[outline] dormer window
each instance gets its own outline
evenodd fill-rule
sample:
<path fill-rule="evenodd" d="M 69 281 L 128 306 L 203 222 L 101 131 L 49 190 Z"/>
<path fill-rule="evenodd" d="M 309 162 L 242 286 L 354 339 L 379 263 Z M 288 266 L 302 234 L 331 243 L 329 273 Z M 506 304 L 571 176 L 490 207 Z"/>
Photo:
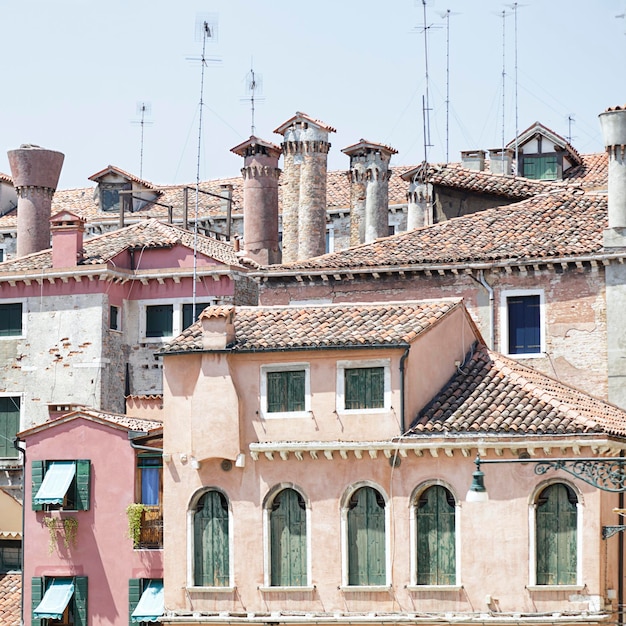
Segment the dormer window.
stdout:
<path fill-rule="evenodd" d="M 523 155 L 523 177 L 536 180 L 556 180 L 558 177 L 558 159 L 556 154 L 549 154 L 545 155 Z"/>
<path fill-rule="evenodd" d="M 132 189 L 132 186 L 130 182 L 117 183 L 106 183 L 102 182 L 99 186 L 100 190 L 100 194 L 101 210 L 108 212 L 120 212 L 120 202 L 123 200 L 127 202 L 129 201 L 130 197 L 125 194 L 120 194 L 120 191 L 128 191 Z M 124 199 L 125 195 L 128 199 Z"/>

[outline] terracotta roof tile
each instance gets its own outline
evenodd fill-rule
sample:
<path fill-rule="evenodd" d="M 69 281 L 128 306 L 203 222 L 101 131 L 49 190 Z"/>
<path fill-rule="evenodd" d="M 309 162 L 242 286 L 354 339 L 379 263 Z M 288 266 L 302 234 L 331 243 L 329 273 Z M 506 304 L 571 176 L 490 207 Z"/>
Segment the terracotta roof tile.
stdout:
<path fill-rule="evenodd" d="M 78 265 L 103 265 L 128 248 L 157 248 L 174 246 L 180 244 L 192 249 L 194 245 L 194 234 L 181 228 L 155 220 L 144 220 L 125 228 L 109 232 L 84 242 L 84 258 Z M 244 269 L 243 262 L 237 257 L 232 244 L 198 234 L 197 241 L 199 252 L 223 264 Z M 12 272 L 48 269 L 52 267 L 52 250 L 48 250 L 0 263 L 0 272 Z"/>
<path fill-rule="evenodd" d="M 397 266 L 448 264 L 464 264 L 472 262 L 482 262 L 550 260 L 567 256 L 599 253 L 603 248 L 603 231 L 607 226 L 607 195 L 570 190 L 564 190 L 559 193 L 543 194 L 522 202 L 486 210 L 393 236 L 338 252 L 302 261 L 272 267 L 268 274 L 290 271 L 325 271 Z"/>
<path fill-rule="evenodd" d="M 626 435 L 626 411 L 566 385 L 518 362 L 491 351 L 481 345 L 468 357 L 468 361 L 435 398 L 417 416 L 410 429 L 412 435 L 479 433 L 497 433 L 504 436 L 530 434 L 545 435 L 598 433 L 620 436 Z"/>
<path fill-rule="evenodd" d="M 462 306 L 460 299 L 416 302 L 359 304 L 340 304 L 316 306 L 254 307 L 234 307 L 235 342 L 228 347 L 234 351 L 264 351 L 364 346 L 390 346 L 409 343 L 456 307 Z M 201 321 L 197 321 L 161 350 L 161 354 L 198 351 L 203 350 Z M 213 308 L 221 311 L 224 307 L 208 307 L 201 317 L 215 317 Z"/>
<path fill-rule="evenodd" d="M 12 184 L 12 178 L 8 175 L 1 172 L 0 173 L 0 183 L 7 183 Z"/>
<path fill-rule="evenodd" d="M 0 623 L 3 626 L 20 626 L 21 597 L 21 573 L 9 573 L 7 574 L 0 574 Z"/>

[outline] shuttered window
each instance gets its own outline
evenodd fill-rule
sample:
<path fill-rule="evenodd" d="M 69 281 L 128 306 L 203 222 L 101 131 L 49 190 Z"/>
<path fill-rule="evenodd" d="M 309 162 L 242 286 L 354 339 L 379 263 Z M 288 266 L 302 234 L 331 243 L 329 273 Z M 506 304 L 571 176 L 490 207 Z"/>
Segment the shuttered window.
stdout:
<path fill-rule="evenodd" d="M 0 397 L 0 458 L 4 457 L 13 458 L 18 456 L 18 452 L 13 444 L 14 439 L 17 433 L 20 429 L 20 397 Z"/>
<path fill-rule="evenodd" d="M 59 622 L 53 623 L 61 623 L 65 626 L 88 626 L 88 581 L 87 577 L 77 576 L 67 580 L 73 581 L 74 587 L 74 591 L 72 597 L 63 614 L 63 619 Z M 47 619 L 42 619 L 35 615 L 35 611 L 43 598 L 46 591 L 52 580 L 60 580 L 50 577 L 32 577 L 31 582 L 31 622 L 32 626 L 43 626 L 51 621 Z"/>
<path fill-rule="evenodd" d="M 416 580 L 418 585 L 456 585 L 455 516 L 455 504 L 453 496 L 446 488 L 439 486 L 433 486 L 424 491 L 416 504 L 417 572 Z"/>
<path fill-rule="evenodd" d="M 557 156 L 553 154 L 544 156 L 523 156 L 524 177 L 537 180 L 556 180 L 558 175 L 558 165 Z"/>
<path fill-rule="evenodd" d="M 34 460 L 31 464 L 32 500 L 32 510 L 37 511 L 43 510 L 46 508 L 51 508 L 63 510 L 89 510 L 90 506 L 90 491 L 91 465 L 89 460 L 78 460 L 74 461 L 76 466 L 75 475 L 73 480 L 66 492 L 63 504 L 59 506 L 54 505 L 44 505 L 34 502 L 48 467 L 51 461 Z"/>
<path fill-rule="evenodd" d="M 229 547 L 228 504 L 224 495 L 217 491 L 209 491 L 200 498 L 194 514 L 194 586 L 220 587 L 229 586 Z"/>
<path fill-rule="evenodd" d="M 270 582 L 271 586 L 305 586 L 307 582 L 306 510 L 305 504 L 301 495 L 292 489 L 284 489 L 273 500 L 270 512 L 270 565 L 271 571 Z"/>
<path fill-rule="evenodd" d="M 146 337 L 161 337 L 172 336 L 173 332 L 173 304 L 162 304 L 160 305 L 151 305 L 146 307 Z"/>
<path fill-rule="evenodd" d="M 344 389 L 345 397 L 345 410 L 380 408 L 384 408 L 384 367 L 369 367 L 367 368 L 348 368 L 344 369 L 345 385 Z"/>
<path fill-rule="evenodd" d="M 0 306 L 0 337 L 5 336 L 20 336 L 22 333 L 22 303 L 2 303 Z"/>
<path fill-rule="evenodd" d="M 347 515 L 348 571 L 348 585 L 386 585 L 385 522 L 385 504 L 382 495 L 376 490 L 370 487 L 363 487 L 354 492 L 349 501 Z"/>
<path fill-rule="evenodd" d="M 305 370 L 294 370 L 292 371 L 270 371 L 266 373 L 267 381 L 267 409 L 268 413 L 305 411 Z"/>
<path fill-rule="evenodd" d="M 199 303 L 197 302 L 195 306 L 195 316 L 193 313 L 194 308 L 192 303 L 187 303 L 183 304 L 182 309 L 182 316 L 183 321 L 182 328 L 185 329 L 189 327 L 193 323 L 197 320 L 201 312 L 212 303 L 208 302 Z"/>
<path fill-rule="evenodd" d="M 543 490 L 537 500 L 536 513 L 536 545 L 537 585 L 571 585 L 576 584 L 577 556 L 577 497 L 571 488 L 563 484 L 553 484 Z"/>
<path fill-rule="evenodd" d="M 520 296 L 512 296 L 507 298 L 508 320 L 508 354 L 524 354 L 539 353 L 541 349 L 540 314 L 540 295 L 522 295 Z"/>

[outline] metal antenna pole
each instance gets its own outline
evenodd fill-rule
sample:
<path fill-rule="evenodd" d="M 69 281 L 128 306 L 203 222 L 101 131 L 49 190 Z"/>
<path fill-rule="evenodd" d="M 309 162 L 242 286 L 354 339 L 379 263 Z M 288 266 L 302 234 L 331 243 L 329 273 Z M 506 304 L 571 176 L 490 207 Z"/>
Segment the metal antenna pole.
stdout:
<path fill-rule="evenodd" d="M 504 176 L 505 152 L 504 154 L 505 146 L 505 30 L 505 23 L 506 13 L 503 9 L 502 14 L 502 140 L 502 152 L 501 156 L 502 162 L 502 173 Z"/>
<path fill-rule="evenodd" d="M 450 94 L 450 15 L 451 11 L 447 8 L 446 15 L 446 163 L 449 163 L 449 116 Z"/>
<path fill-rule="evenodd" d="M 424 112 L 425 124 L 424 151 L 425 149 L 424 160 L 426 164 L 428 161 L 428 154 L 427 150 L 431 146 L 429 114 L 430 110 L 429 91 L 429 81 L 428 58 L 428 27 L 426 19 L 426 0 L 422 0 L 423 9 L 424 37 L 425 69 L 425 89 L 426 93 L 425 98 L 425 108 Z"/>
<path fill-rule="evenodd" d="M 144 130 L 146 125 L 150 125 L 152 123 L 145 119 L 146 115 L 150 115 L 151 109 L 150 103 L 144 102 L 139 102 L 137 105 L 137 113 L 141 116 L 139 121 L 132 121 L 133 124 L 139 124 L 141 128 L 140 133 L 140 167 L 139 171 L 141 179 L 143 176 L 143 165 L 144 143 Z"/>

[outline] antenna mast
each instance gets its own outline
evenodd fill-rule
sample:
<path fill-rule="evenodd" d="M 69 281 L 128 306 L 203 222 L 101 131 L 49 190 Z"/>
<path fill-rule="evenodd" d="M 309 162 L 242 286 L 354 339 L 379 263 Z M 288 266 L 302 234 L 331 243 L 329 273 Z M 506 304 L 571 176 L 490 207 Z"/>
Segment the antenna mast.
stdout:
<path fill-rule="evenodd" d="M 262 76 L 255 72 L 251 62 L 251 68 L 246 77 L 246 88 L 250 96 L 242 99 L 242 101 L 249 101 L 251 105 L 251 135 L 254 136 L 256 128 L 255 125 L 255 104 L 263 100 L 256 95 L 262 93 Z"/>
<path fill-rule="evenodd" d="M 428 27 L 426 17 L 426 0 L 422 0 L 423 10 L 424 53 L 425 55 L 425 102 L 423 98 L 424 143 L 424 162 L 428 163 L 428 148 L 432 146 L 430 138 L 430 124 L 429 115 L 430 111 L 429 92 L 429 80 L 428 57 Z"/>
<path fill-rule="evenodd" d="M 449 163 L 449 121 L 450 99 L 450 16 L 457 13 L 452 12 L 449 8 L 445 11 L 439 13 L 442 18 L 446 20 L 446 163 Z"/>
<path fill-rule="evenodd" d="M 139 122 L 135 121 L 132 123 L 141 125 L 140 146 L 140 165 L 139 172 L 140 178 L 144 177 L 143 176 L 143 164 L 144 142 L 144 126 L 152 123 L 145 120 L 145 115 L 150 115 L 151 111 L 151 107 L 150 103 L 146 102 L 138 102 L 137 105 L 137 114 L 140 114 L 141 118 Z"/>

